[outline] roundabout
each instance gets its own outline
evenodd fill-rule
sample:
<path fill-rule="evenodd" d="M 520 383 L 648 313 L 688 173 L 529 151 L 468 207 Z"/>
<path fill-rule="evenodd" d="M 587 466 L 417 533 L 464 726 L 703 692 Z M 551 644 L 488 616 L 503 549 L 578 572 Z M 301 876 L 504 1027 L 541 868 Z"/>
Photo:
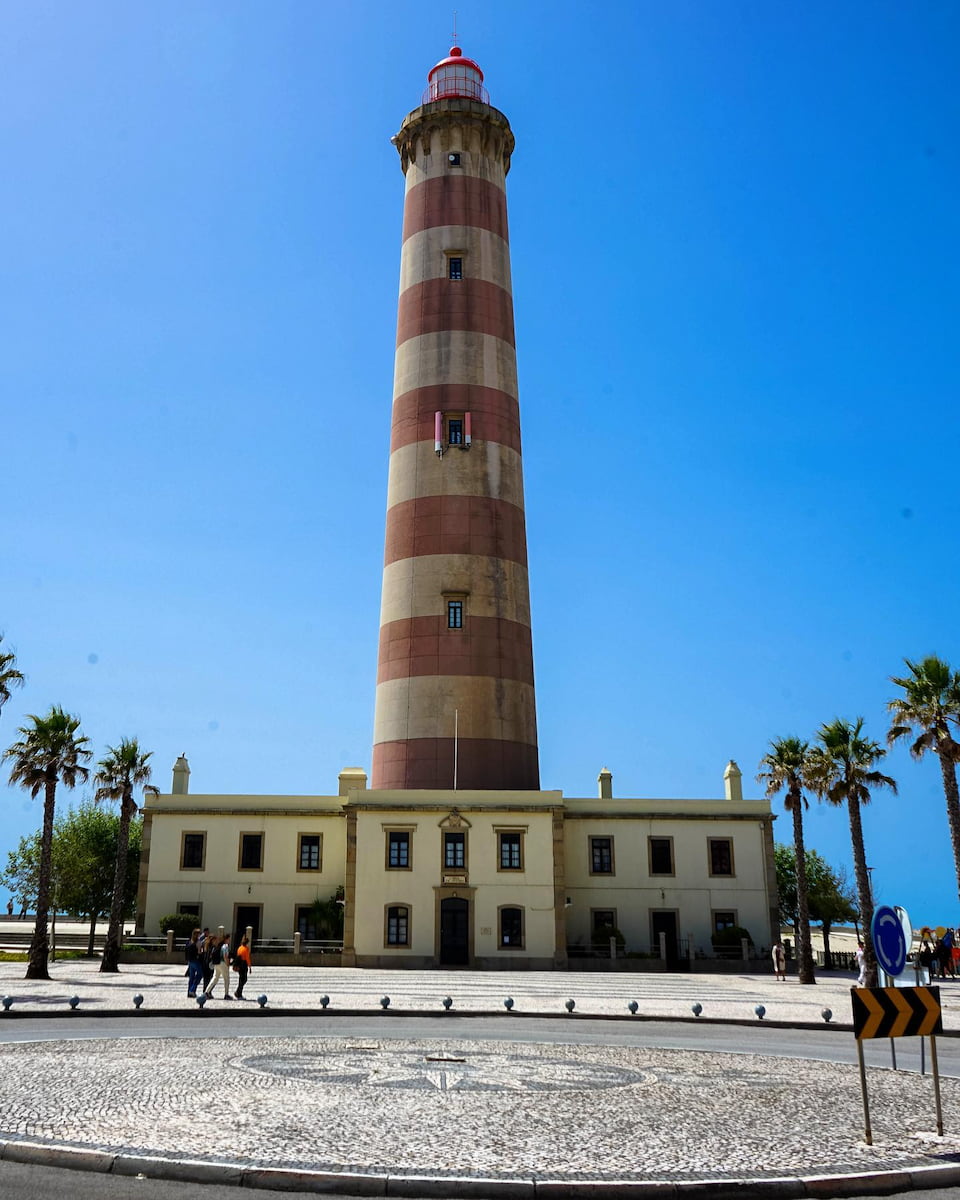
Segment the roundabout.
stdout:
<path fill-rule="evenodd" d="M 357 1194 L 498 1196 L 674 1194 L 691 1196 L 749 1182 L 751 1195 L 868 1194 L 873 1190 L 903 1190 L 960 1180 L 960 1139 L 934 1136 L 929 1078 L 874 1068 L 869 1073 L 875 1144 L 864 1146 L 857 1074 L 847 1065 L 782 1056 L 631 1045 L 573 1044 L 478 1037 L 458 1021 L 446 1037 L 383 1036 L 384 1020 L 373 1018 L 370 1037 L 248 1035 L 210 1028 L 204 1037 L 92 1037 L 0 1044 L 0 1157 L 160 1178 L 191 1179 L 307 1191 L 346 1190 Z M 960 1079 L 944 1079 L 944 1108 L 953 1113 L 960 1107 Z"/>

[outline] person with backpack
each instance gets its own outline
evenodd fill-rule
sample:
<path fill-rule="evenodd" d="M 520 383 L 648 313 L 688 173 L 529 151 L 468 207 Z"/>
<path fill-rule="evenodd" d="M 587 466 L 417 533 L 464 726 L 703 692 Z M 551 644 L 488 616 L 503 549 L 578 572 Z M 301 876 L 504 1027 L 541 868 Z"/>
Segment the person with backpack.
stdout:
<path fill-rule="evenodd" d="M 229 986 L 230 956 L 229 934 L 224 934 L 217 947 L 211 960 L 214 970 L 214 974 L 209 984 L 205 989 L 205 993 L 209 998 L 213 998 L 213 992 L 219 979 L 223 980 L 225 989 L 224 1000 L 233 1000 Z"/>
<path fill-rule="evenodd" d="M 200 956 L 203 978 L 203 991 L 209 987 L 213 978 L 217 954 L 217 939 L 210 933 L 209 928 L 205 928 L 199 940 Z"/>
<path fill-rule="evenodd" d="M 187 969 L 188 987 L 187 994 L 188 998 L 195 998 L 197 986 L 203 976 L 203 968 L 199 948 L 200 929 L 194 929 L 185 948 L 185 958 Z"/>

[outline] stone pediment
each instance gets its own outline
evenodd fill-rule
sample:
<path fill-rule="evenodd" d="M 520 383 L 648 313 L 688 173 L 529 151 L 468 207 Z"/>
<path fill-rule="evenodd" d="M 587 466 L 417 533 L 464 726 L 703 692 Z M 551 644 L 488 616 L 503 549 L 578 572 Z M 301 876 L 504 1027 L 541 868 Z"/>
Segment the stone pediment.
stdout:
<path fill-rule="evenodd" d="M 465 819 L 456 809 L 452 809 L 450 813 L 439 822 L 439 828 L 446 830 L 459 830 L 471 828 L 470 822 Z"/>

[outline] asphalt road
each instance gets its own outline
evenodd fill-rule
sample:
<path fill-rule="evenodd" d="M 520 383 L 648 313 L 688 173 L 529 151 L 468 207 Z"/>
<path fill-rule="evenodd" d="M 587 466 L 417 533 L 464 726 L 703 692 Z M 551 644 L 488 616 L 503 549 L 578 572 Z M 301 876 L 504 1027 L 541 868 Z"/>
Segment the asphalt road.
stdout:
<path fill-rule="evenodd" d="M 306 1194 L 252 1188 L 117 1177 L 69 1170 L 0 1162 L 0 1196 L 5 1200 L 279 1200 L 283 1196 Z M 908 1194 L 913 1200 L 959 1200 L 960 1188 L 913 1191 Z M 866 1196 L 859 1200 L 880 1200 L 880 1196 Z M 341 1200 L 362 1200 L 358 1197 L 341 1196 Z M 459 1200 L 452 1194 L 449 1200 Z"/>
<path fill-rule="evenodd" d="M 759 1022 L 739 1025 L 649 1020 L 626 1021 L 556 1018 L 461 1017 L 454 1014 L 415 1018 L 383 1016 L 264 1017 L 236 1018 L 219 1022 L 214 1013 L 173 1018 L 135 1016 L 106 1019 L 74 1015 L 60 1020 L 25 1018 L 0 1022 L 0 1041 L 8 1042 L 90 1038 L 159 1037 L 204 1038 L 214 1034 L 235 1038 L 258 1036 L 312 1036 L 440 1039 L 462 1037 L 556 1044 L 609 1045 L 777 1055 L 851 1064 L 856 1063 L 856 1044 L 851 1032 L 834 1028 L 784 1029 Z M 960 1078 L 960 1038 L 944 1037 L 936 1043 L 941 1074 Z M 919 1072 L 921 1052 L 920 1038 L 904 1038 L 896 1041 L 897 1068 Z M 864 1043 L 867 1065 L 882 1067 L 891 1066 L 891 1042 L 884 1039 Z M 926 1073 L 930 1072 L 929 1047 L 924 1052 Z"/>

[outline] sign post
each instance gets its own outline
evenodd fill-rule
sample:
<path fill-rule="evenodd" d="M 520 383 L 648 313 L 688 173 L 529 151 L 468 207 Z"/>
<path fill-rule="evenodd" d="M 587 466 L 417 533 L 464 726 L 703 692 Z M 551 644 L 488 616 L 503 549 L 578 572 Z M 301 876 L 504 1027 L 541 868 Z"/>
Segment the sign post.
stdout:
<path fill-rule="evenodd" d="M 901 916 L 906 917 L 906 910 L 883 905 L 875 909 L 871 923 L 871 938 L 878 964 L 887 979 L 880 979 L 882 985 L 891 984 L 904 970 L 907 953 L 907 944 L 905 924 Z M 897 1069 L 895 1042 L 892 1036 L 890 1040 L 892 1068 Z"/>
<path fill-rule="evenodd" d="M 872 1145 L 872 1132 L 870 1123 L 864 1058 L 862 1044 L 864 1040 L 886 1037 L 893 1039 L 904 1036 L 930 1036 L 931 1059 L 935 1096 L 938 1135 L 943 1137 L 943 1120 L 935 1035 L 943 1032 L 939 987 L 851 988 L 854 1030 L 857 1045 L 864 1114 L 866 1145 Z"/>

